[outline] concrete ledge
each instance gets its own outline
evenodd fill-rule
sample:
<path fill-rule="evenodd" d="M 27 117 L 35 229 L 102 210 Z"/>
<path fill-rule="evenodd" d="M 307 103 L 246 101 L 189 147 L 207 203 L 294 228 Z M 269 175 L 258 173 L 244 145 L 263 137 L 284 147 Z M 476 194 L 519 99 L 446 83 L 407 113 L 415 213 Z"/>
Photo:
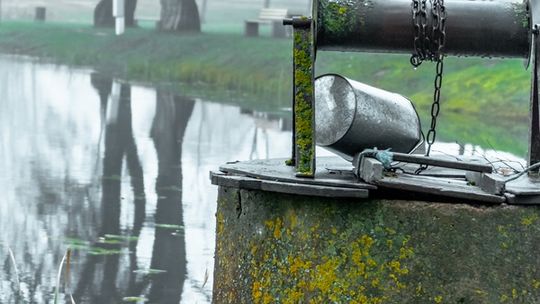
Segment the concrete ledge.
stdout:
<path fill-rule="evenodd" d="M 283 194 L 258 190 L 244 190 L 234 187 L 220 186 L 218 199 L 216 256 L 213 303 L 540 303 L 540 206 L 474 206 L 463 204 L 458 200 L 449 204 L 393 200 L 337 199 Z"/>

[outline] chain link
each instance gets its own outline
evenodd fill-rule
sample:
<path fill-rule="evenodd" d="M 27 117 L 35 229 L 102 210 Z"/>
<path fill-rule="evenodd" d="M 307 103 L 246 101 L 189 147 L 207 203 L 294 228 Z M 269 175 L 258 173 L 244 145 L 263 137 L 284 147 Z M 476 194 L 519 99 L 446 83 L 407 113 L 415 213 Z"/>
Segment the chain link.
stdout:
<path fill-rule="evenodd" d="M 412 17 L 415 34 L 414 43 L 414 48 L 415 54 L 412 55 L 410 61 L 413 66 L 418 67 L 426 57 L 425 47 L 426 45 L 426 38 L 429 42 L 429 39 L 426 34 L 427 22 L 426 4 L 426 0 L 413 0 L 412 5 Z"/>
<path fill-rule="evenodd" d="M 430 155 L 432 146 L 436 139 L 436 134 L 437 120 L 440 113 L 440 101 L 444 67 L 444 49 L 446 41 L 446 22 L 447 16 L 444 4 L 444 0 L 430 0 L 431 8 L 431 23 L 432 21 L 431 34 L 426 32 L 427 23 L 426 4 L 426 0 L 413 0 L 412 9 L 414 32 L 415 32 L 414 43 L 414 53 L 411 57 L 411 63 L 416 69 L 424 60 L 434 61 L 436 64 L 436 73 L 434 81 L 434 86 L 433 101 L 431 109 L 431 125 L 426 137 L 427 147 L 426 156 Z M 427 169 L 427 166 L 423 165 L 415 172 L 418 174 Z M 417 42 L 422 40 L 422 44 Z"/>

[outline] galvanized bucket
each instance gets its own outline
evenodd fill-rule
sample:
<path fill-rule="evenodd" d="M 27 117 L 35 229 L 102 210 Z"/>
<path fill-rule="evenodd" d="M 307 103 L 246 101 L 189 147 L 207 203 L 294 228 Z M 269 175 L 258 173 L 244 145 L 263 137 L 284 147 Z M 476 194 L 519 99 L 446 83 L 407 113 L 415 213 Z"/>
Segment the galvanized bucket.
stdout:
<path fill-rule="evenodd" d="M 352 161 L 355 155 L 365 149 L 377 148 L 381 150 L 388 149 L 395 152 L 410 153 L 423 142 L 422 137 L 420 120 L 414 107 L 408 99 L 400 95 L 369 86 L 343 77 L 335 74 L 328 74 L 316 78 L 315 85 L 316 133 L 317 144 L 339 155 L 348 161 Z"/>

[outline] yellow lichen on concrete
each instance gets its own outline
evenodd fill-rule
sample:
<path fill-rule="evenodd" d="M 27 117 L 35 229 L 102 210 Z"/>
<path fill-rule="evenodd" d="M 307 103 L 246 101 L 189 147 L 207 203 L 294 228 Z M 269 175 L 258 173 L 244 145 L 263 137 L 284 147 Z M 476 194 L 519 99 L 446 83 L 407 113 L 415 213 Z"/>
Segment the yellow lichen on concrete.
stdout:
<path fill-rule="evenodd" d="M 533 214 L 526 216 L 522 218 L 521 224 L 525 226 L 529 226 L 535 223 L 539 218 L 540 217 L 536 214 Z"/>
<path fill-rule="evenodd" d="M 243 215 L 238 219 L 238 192 L 221 190 L 217 218 L 218 239 L 216 245 L 215 302 L 244 303 L 491 303 L 535 303 L 540 297 L 540 265 L 536 256 L 540 223 L 540 208 L 497 207 L 457 208 L 453 205 L 406 202 L 348 202 L 343 200 L 328 202 L 313 198 L 303 200 L 297 196 L 279 195 L 254 191 L 241 190 Z"/>
<path fill-rule="evenodd" d="M 381 231 L 385 237 L 381 238 L 368 234 L 364 234 L 351 241 L 346 238 L 351 235 L 350 231 L 339 232 L 336 228 L 325 231 L 321 229 L 319 224 L 306 225 L 298 220 L 294 213 L 288 213 L 283 218 L 279 217 L 265 221 L 266 233 L 272 236 L 274 242 L 265 242 L 251 251 L 253 255 L 262 255 L 262 259 L 253 257 L 250 274 L 254 281 L 252 293 L 254 303 L 264 303 L 265 298 L 279 299 L 284 303 L 298 303 L 299 298 L 308 303 L 383 303 L 387 298 L 386 293 L 397 293 L 406 287 L 406 283 L 402 282 L 401 278 L 408 275 L 407 260 L 413 256 L 414 251 L 408 244 L 409 238 L 394 231 Z M 321 248 L 307 248 L 301 252 L 292 252 L 286 249 L 295 241 L 309 238 L 318 242 Z M 387 260 L 380 260 L 380 251 L 382 247 L 385 252 L 392 251 Z M 389 240 L 401 244 L 390 251 L 387 246 Z M 374 254 L 376 244 L 378 253 Z M 288 286 L 284 290 L 279 287 Z"/>
<path fill-rule="evenodd" d="M 225 221 L 224 218 L 223 213 L 219 212 L 218 211 L 216 215 L 217 223 L 217 234 L 219 235 L 223 233 L 225 224 L 224 221 Z"/>

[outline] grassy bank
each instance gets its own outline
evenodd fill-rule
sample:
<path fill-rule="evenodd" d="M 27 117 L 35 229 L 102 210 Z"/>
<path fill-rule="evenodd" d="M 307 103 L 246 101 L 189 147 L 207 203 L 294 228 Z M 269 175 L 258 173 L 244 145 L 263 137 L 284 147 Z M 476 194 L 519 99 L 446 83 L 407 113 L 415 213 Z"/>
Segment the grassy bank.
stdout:
<path fill-rule="evenodd" d="M 291 77 L 291 41 L 284 39 L 257 38 L 245 39 L 239 34 L 224 34 L 178 35 L 159 33 L 149 29 L 131 29 L 124 36 L 114 37 L 112 30 L 93 28 L 87 25 L 42 24 L 11 22 L 0 25 L 0 52 L 34 56 L 58 63 L 79 66 L 91 66 L 101 71 L 127 79 L 148 82 L 178 90 L 195 90 L 195 95 L 212 96 L 259 109 L 273 109 L 289 106 Z M 510 61 L 448 58 L 445 65 L 446 69 L 443 92 L 443 114 L 440 134 L 447 140 L 457 139 L 511 151 L 523 155 L 525 148 L 526 121 L 528 108 L 529 74 L 524 68 L 521 60 Z M 422 117 L 427 118 L 432 97 L 434 66 L 427 62 L 417 70 L 412 69 L 407 56 L 324 52 L 318 52 L 317 74 L 335 72 L 363 82 L 406 95 L 414 101 Z M 507 135 L 512 138 L 500 138 L 503 130 Z"/>

